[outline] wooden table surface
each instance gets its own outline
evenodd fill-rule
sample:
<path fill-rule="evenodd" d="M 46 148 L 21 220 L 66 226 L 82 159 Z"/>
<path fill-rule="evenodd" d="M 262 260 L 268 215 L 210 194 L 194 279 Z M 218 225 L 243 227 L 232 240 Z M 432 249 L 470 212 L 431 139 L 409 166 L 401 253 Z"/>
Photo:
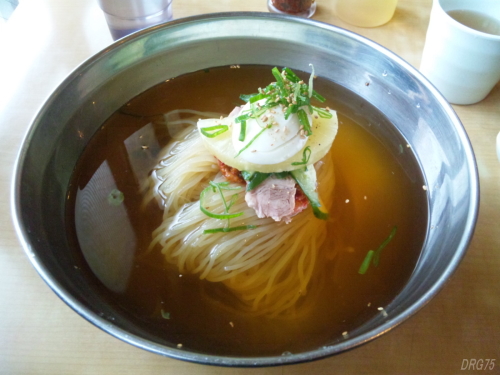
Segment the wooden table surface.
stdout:
<path fill-rule="evenodd" d="M 441 292 L 416 315 L 391 332 L 364 346 L 338 356 L 306 364 L 258 369 L 236 369 L 205 366 L 162 357 L 131 346 L 101 331 L 76 314 L 49 289 L 35 271 L 16 238 L 10 216 L 10 187 L 14 163 L 22 138 L 35 114 L 47 97 L 72 70 L 87 58 L 112 43 L 104 18 L 95 0 L 20 0 L 20 4 L 7 23 L 0 24 L 0 127 L 2 147 L 0 151 L 0 211 L 2 218 L 0 225 L 0 374 L 288 374 L 419 374 L 500 373 L 500 362 L 492 370 L 461 370 L 465 361 L 494 359 L 500 361 L 500 165 L 495 152 L 495 138 L 500 129 L 500 85 L 481 103 L 469 106 L 454 106 L 469 135 L 476 154 L 480 174 L 481 192 L 480 213 L 473 241 L 463 262 Z M 416 67 L 419 65 L 429 19 L 431 0 L 400 0 L 394 18 L 385 26 L 369 29 L 357 28 L 341 22 L 333 12 L 333 0 L 318 0 L 318 7 L 314 19 L 344 27 L 369 38 L 388 48 Z M 203 13 L 226 11 L 267 11 L 265 0 L 173 0 L 174 18 Z"/>

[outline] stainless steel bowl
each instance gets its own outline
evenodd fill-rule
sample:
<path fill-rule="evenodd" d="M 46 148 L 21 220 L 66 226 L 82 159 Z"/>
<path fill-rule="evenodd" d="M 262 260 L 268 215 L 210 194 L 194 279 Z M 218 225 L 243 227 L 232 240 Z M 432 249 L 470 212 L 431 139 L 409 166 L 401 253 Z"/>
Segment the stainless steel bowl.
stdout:
<path fill-rule="evenodd" d="M 262 366 L 294 363 L 316 359 L 342 352 L 367 342 L 388 331 L 412 315 L 429 301 L 441 288 L 460 262 L 471 239 L 478 212 L 478 177 L 473 152 L 463 127 L 451 107 L 433 86 L 409 64 L 377 44 L 346 30 L 307 19 L 257 13 L 222 13 L 182 19 L 136 33 L 117 42 L 82 64 L 58 87 L 37 115 L 26 137 L 18 158 L 12 196 L 14 218 L 18 235 L 29 258 L 46 283 L 76 312 L 103 330 L 129 343 L 156 353 L 199 363 L 233 366 Z M 65 206 L 68 183 L 77 159 L 93 134 L 111 114 L 130 99 L 165 79 L 210 67 L 237 64 L 261 64 L 290 67 L 299 70 L 305 70 L 310 63 L 326 78 L 343 87 L 357 100 L 344 103 L 367 120 L 380 111 L 408 142 L 416 156 L 428 188 L 428 225 L 426 238 L 418 264 L 406 286 L 390 305 L 385 308 L 387 316 L 379 315 L 351 333 L 349 339 L 328 343 L 315 350 L 286 356 L 247 358 L 213 356 L 177 349 L 175 344 L 162 341 L 145 333 L 115 312 L 85 274 L 74 267 L 81 259 L 81 255 L 70 251 L 66 234 Z M 360 106 L 364 100 L 373 106 Z"/>

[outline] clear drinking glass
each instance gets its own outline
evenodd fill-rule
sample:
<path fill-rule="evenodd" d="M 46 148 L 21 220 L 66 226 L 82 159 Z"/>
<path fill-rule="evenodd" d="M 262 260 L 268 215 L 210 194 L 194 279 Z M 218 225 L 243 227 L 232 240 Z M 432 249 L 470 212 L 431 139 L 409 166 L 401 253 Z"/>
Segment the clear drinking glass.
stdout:
<path fill-rule="evenodd" d="M 172 0 L 98 0 L 100 6 L 104 13 L 109 29 L 114 40 L 116 40 L 135 31 L 164 22 L 168 21 L 172 19 Z"/>

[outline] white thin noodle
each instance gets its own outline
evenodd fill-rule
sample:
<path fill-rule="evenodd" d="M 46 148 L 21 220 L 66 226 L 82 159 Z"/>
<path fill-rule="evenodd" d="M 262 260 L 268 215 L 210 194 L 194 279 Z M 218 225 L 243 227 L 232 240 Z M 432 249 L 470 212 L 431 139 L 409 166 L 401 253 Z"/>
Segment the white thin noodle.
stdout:
<path fill-rule="evenodd" d="M 152 176 L 155 193 L 163 199 L 164 217 L 162 224 L 153 233 L 153 240 L 149 249 L 158 246 L 168 262 L 177 266 L 180 273 L 198 274 L 200 278 L 213 282 L 222 282 L 240 299 L 249 310 L 259 314 L 276 315 L 294 310 L 300 298 L 306 294 L 317 262 L 318 250 L 326 240 L 327 222 L 315 218 L 310 208 L 294 217 L 291 223 L 287 224 L 267 218 L 261 219 L 256 216 L 254 210 L 248 207 L 244 199 L 244 190 L 223 190 L 227 202 L 238 192 L 238 197 L 231 208 L 230 213 L 245 212 L 241 217 L 231 219 L 230 226 L 257 225 L 257 229 L 222 233 L 202 234 L 205 229 L 219 228 L 227 225 L 227 220 L 212 219 L 200 211 L 199 194 L 210 180 L 221 181 L 225 179 L 218 172 L 217 160 L 207 151 L 195 127 L 189 127 L 186 131 L 166 148 L 162 159 Z M 330 157 L 325 157 L 317 171 L 321 194 L 328 209 L 333 199 L 334 177 L 333 164 Z M 207 194 L 205 206 L 212 212 L 223 213 L 224 207 L 220 194 Z"/>

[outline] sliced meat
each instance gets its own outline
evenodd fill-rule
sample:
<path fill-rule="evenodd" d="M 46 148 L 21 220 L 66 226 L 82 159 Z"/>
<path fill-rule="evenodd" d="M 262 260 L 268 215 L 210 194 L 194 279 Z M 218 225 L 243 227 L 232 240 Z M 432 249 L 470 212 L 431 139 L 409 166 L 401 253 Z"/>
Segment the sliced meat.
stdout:
<path fill-rule="evenodd" d="M 232 110 L 228 116 L 230 118 L 234 118 L 239 116 L 242 110 L 243 106 L 237 106 Z"/>
<path fill-rule="evenodd" d="M 288 224 L 292 217 L 303 210 L 307 207 L 307 197 L 300 191 L 306 200 L 304 206 L 304 202 L 301 198 L 296 206 L 296 196 L 297 190 L 295 180 L 290 177 L 279 179 L 271 175 L 265 180 L 255 189 L 246 193 L 245 199 L 249 207 L 253 208 L 259 218 L 270 217 L 276 221 L 284 220 Z"/>

